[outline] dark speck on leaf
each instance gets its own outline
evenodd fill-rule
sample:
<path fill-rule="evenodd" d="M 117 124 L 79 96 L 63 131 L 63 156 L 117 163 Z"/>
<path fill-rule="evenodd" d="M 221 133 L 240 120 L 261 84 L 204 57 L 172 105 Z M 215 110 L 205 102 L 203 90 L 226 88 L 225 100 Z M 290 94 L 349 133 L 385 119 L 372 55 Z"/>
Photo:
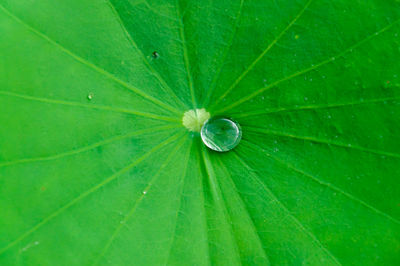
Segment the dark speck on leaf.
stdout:
<path fill-rule="evenodd" d="M 155 50 L 152 54 L 152 57 L 155 59 L 157 59 L 159 56 L 158 52 L 156 51 Z"/>

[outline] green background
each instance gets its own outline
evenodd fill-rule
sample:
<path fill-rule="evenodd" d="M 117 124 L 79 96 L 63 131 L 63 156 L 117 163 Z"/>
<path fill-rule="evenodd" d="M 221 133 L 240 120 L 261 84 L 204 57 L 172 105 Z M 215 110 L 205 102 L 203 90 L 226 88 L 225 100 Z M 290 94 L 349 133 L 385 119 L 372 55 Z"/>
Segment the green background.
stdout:
<path fill-rule="evenodd" d="M 0 265 L 236 265 L 240 264 L 277 265 L 400 265 L 400 37 L 400 2 L 393 0 L 176 0 L 0 0 Z M 187 131 L 181 124 L 182 114 L 190 109 L 203 107 L 213 115 L 223 115 L 239 122 L 243 130 L 243 140 L 234 150 L 226 153 L 212 152 L 203 145 L 198 135 Z M 154 50 L 159 54 L 158 58 L 151 57 Z"/>

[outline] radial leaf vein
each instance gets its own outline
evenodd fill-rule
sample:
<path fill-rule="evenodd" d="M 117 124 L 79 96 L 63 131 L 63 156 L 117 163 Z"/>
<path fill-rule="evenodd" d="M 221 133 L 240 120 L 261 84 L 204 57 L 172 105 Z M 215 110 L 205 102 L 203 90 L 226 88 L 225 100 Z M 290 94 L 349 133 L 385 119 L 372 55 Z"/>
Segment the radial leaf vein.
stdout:
<path fill-rule="evenodd" d="M 277 86 L 281 83 L 292 79 L 296 77 L 317 69 L 325 65 L 334 61 L 338 58 L 342 57 L 348 53 L 348 52 L 352 51 L 375 37 L 380 35 L 388 30 L 400 21 L 400 18 L 380 30 L 368 36 L 341 52 L 330 58 L 313 65 L 311 67 L 301 70 L 283 78 L 274 82 L 267 86 L 257 90 L 247 96 L 242 98 L 223 108 L 218 110 L 218 114 L 219 113 L 225 112 L 239 105 L 252 99 L 265 91 Z"/>
<path fill-rule="evenodd" d="M 222 168 L 226 175 L 227 176 L 229 176 L 228 181 L 232 187 L 234 189 L 232 189 L 235 193 L 240 201 L 245 210 L 247 215 L 249 218 L 251 229 L 255 234 L 257 237 L 259 241 L 259 243 L 262 248 L 263 254 L 268 261 L 270 261 L 269 260 L 264 248 L 263 242 L 257 229 L 252 216 L 247 208 L 242 196 L 239 192 L 237 187 L 233 179 L 231 174 L 228 170 L 223 161 L 224 160 L 219 159 L 220 164 Z"/>
<path fill-rule="evenodd" d="M 204 182 L 204 178 L 202 178 L 202 156 L 202 148 L 199 146 L 202 145 L 198 143 L 197 147 L 196 159 L 198 163 L 196 164 L 197 168 L 196 169 L 198 174 L 197 175 L 199 179 L 198 182 L 200 184 L 201 188 L 200 201 L 201 199 L 202 212 L 204 235 L 207 239 L 207 243 L 210 243 L 209 238 L 209 225 L 207 221 L 207 216 L 205 201 L 205 188 L 206 186 Z M 207 265 L 211 265 L 210 260 L 211 262 L 211 254 L 210 249 L 208 244 L 207 247 L 207 258 L 204 259 L 207 263 Z"/>
<path fill-rule="evenodd" d="M 222 212 L 225 219 L 226 225 L 229 232 L 232 238 L 232 239 L 236 239 L 235 235 L 233 231 L 231 218 L 229 216 L 223 196 L 220 187 L 211 161 L 208 155 L 205 147 L 203 145 L 202 150 L 202 155 L 203 161 L 208 179 L 211 188 L 211 192 L 213 199 L 217 206 Z M 240 262 L 240 257 L 239 248 L 236 241 L 233 242 L 235 243 L 234 248 L 236 257 L 236 261 Z"/>
<path fill-rule="evenodd" d="M 400 158 L 400 154 L 393 153 L 374 149 L 367 148 L 356 145 L 354 145 L 350 143 L 346 144 L 338 142 L 311 137 L 305 136 L 300 136 L 288 133 L 280 132 L 262 128 L 250 127 L 251 126 L 245 128 L 249 129 L 247 130 L 257 133 L 269 134 L 279 136 L 291 138 L 299 140 L 303 140 L 308 141 L 325 144 L 327 145 L 331 145 L 339 147 L 346 149 L 352 149 L 357 150 L 363 152 L 370 153 L 376 155 L 392 157 L 396 158 Z"/>
<path fill-rule="evenodd" d="M 180 114 L 181 112 L 175 108 L 149 95 L 143 91 L 137 88 L 118 78 L 114 75 L 102 68 L 94 64 L 79 56 L 67 48 L 52 39 L 48 36 L 36 29 L 29 25 L 25 22 L 12 13 L 0 4 L 0 9 L 11 18 L 28 29 L 29 30 L 58 48 L 65 53 L 69 55 L 77 61 L 103 75 L 133 92 L 137 94 L 159 106 L 173 113 Z"/>
<path fill-rule="evenodd" d="M 190 91 L 193 108 L 196 109 L 197 107 L 195 92 L 193 81 L 193 76 L 192 78 L 190 63 L 188 51 L 187 43 L 185 39 L 185 33 L 184 18 L 182 13 L 181 15 L 179 0 L 176 0 L 176 7 L 177 19 L 179 23 L 179 32 L 182 45 L 183 49 L 183 55 L 184 63 L 187 75 L 188 83 Z"/>
<path fill-rule="evenodd" d="M 388 98 L 372 99 L 352 102 L 342 103 L 334 103 L 322 105 L 309 105 L 294 107 L 292 108 L 288 107 L 272 109 L 262 110 L 252 112 L 242 113 L 235 114 L 235 118 L 240 118 L 256 116 L 279 113 L 284 112 L 288 112 L 306 110 L 312 110 L 336 108 L 339 109 L 343 107 L 354 106 L 367 105 L 385 102 L 390 101 L 400 100 L 400 97 L 386 97 Z"/>
<path fill-rule="evenodd" d="M 0 91 L 0 95 L 4 95 L 8 96 L 21 98 L 27 100 L 36 101 L 51 104 L 55 104 L 62 105 L 79 107 L 84 108 L 101 110 L 110 111 L 120 113 L 132 114 L 135 115 L 165 121 L 180 122 L 180 120 L 172 117 L 156 115 L 156 114 L 140 112 L 132 110 L 121 108 L 116 108 L 108 106 L 99 105 L 91 104 L 87 104 L 62 100 L 59 100 L 33 96 L 5 91 Z"/>
<path fill-rule="evenodd" d="M 134 167 L 147 158 L 155 152 L 165 146 L 174 141 L 185 133 L 178 133 L 173 136 L 162 142 L 151 149 L 149 151 L 120 170 L 104 180 L 95 186 L 84 192 L 77 197 L 73 199 L 69 202 L 58 209 L 45 218 L 40 222 L 24 233 L 4 247 L 0 249 L 0 255 L 7 251 L 9 249 L 14 246 L 33 233 L 69 208 L 96 191 L 117 178 L 118 177 L 127 172 Z"/>
<path fill-rule="evenodd" d="M 223 64 L 228 55 L 231 48 L 233 44 L 234 39 L 236 35 L 242 13 L 244 2 L 246 0 L 241 0 L 240 3 L 239 9 L 237 13 L 235 18 L 235 22 L 233 28 L 232 33 L 230 37 L 222 55 L 217 64 L 218 68 L 214 75 L 214 76 L 210 85 L 204 101 L 202 106 L 207 106 L 214 90 L 223 67 Z"/>
<path fill-rule="evenodd" d="M 68 151 L 48 156 L 29 158 L 18 159 L 13 161 L 0 162 L 0 167 L 10 166 L 13 165 L 25 163 L 29 163 L 41 161 L 48 161 L 63 158 L 63 157 L 75 155 L 86 151 L 94 149 L 98 147 L 131 137 L 139 135 L 143 135 L 148 133 L 177 128 L 177 126 L 166 125 L 168 126 L 162 126 L 149 128 L 128 133 L 123 135 L 117 136 L 95 143 L 82 147 Z"/>
<path fill-rule="evenodd" d="M 185 185 L 187 172 L 188 166 L 190 159 L 191 151 L 193 143 L 193 138 L 192 140 L 191 138 L 189 146 L 188 144 L 188 149 L 186 153 L 184 158 L 187 158 L 187 160 L 182 171 L 182 174 L 181 179 L 179 182 L 181 183 L 181 187 L 179 193 L 179 200 L 177 209 L 175 215 L 174 226 L 173 228 L 171 240 L 169 244 L 168 250 L 168 254 L 166 258 L 165 265 L 168 265 L 168 262 L 171 254 L 172 248 L 175 238 L 176 230 L 178 223 L 178 217 L 182 207 L 182 203 L 183 191 Z"/>
<path fill-rule="evenodd" d="M 142 193 L 141 194 L 141 195 L 136 201 L 133 206 L 124 218 L 118 225 L 115 229 L 111 236 L 95 261 L 93 265 L 97 265 L 102 257 L 106 254 L 110 247 L 113 241 L 116 239 L 120 232 L 122 228 L 135 213 L 138 207 L 143 200 L 146 194 Z M 168 164 L 171 160 L 175 154 L 184 143 L 186 139 L 187 138 L 182 138 L 182 140 L 178 142 L 168 156 L 165 161 L 157 171 L 148 184 L 144 190 L 148 193 L 153 185 L 155 183 L 162 172 L 162 171 Z"/>
<path fill-rule="evenodd" d="M 400 224 L 400 221 L 391 216 L 385 212 L 381 211 L 362 200 L 355 196 L 341 189 L 330 183 L 323 181 L 317 177 L 305 172 L 291 164 L 267 152 L 263 149 L 257 145 L 249 141 L 244 140 L 246 144 L 250 147 L 257 149 L 263 153 L 267 156 L 272 158 L 279 163 L 287 168 L 311 179 L 315 182 L 343 195 L 348 198 L 357 203 L 367 208 L 377 214 L 384 217 L 397 224 Z"/>
<path fill-rule="evenodd" d="M 160 73 L 154 69 L 142 51 L 134 40 L 132 36 L 128 31 L 119 13 L 116 9 L 114 5 L 112 4 L 111 0 L 107 0 L 109 1 L 107 2 L 119 23 L 120 24 L 122 29 L 127 37 L 132 46 L 137 50 L 146 66 L 152 73 L 162 85 L 164 89 L 168 90 L 169 95 L 173 97 L 176 101 L 179 104 L 186 109 L 186 105 L 180 100 L 176 94 L 172 89 L 162 77 Z"/>
<path fill-rule="evenodd" d="M 230 93 L 243 79 L 258 63 L 271 49 L 288 31 L 304 13 L 309 6 L 312 2 L 314 0 L 309 0 L 306 4 L 299 12 L 294 18 L 280 33 L 263 51 L 244 71 L 232 84 L 215 102 L 210 109 L 212 109 Z"/>
<path fill-rule="evenodd" d="M 337 265 L 341 265 L 341 264 L 335 256 L 319 241 L 313 233 L 306 229 L 302 223 L 289 211 L 286 207 L 261 180 L 258 176 L 259 175 L 254 174 L 251 168 L 245 161 L 240 158 L 236 151 L 234 151 L 233 156 L 247 169 L 249 174 L 260 186 L 264 188 L 267 194 L 272 198 L 274 202 L 278 203 L 281 207 L 287 214 L 292 220 L 300 230 L 310 237 L 310 238 L 320 249 L 324 251 L 326 255 L 332 259 Z"/>

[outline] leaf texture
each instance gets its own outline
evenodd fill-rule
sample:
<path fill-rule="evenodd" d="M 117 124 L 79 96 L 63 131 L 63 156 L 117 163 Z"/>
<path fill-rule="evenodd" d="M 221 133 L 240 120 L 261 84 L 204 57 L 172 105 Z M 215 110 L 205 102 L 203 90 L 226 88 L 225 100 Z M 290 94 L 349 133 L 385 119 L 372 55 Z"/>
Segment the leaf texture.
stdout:
<path fill-rule="evenodd" d="M 251 0 L 220 1 L 202 0 L 0 0 L 0 265 L 362 265 L 400 265 L 400 259 L 400 70 L 400 2 L 393 0 L 291 0 L 273 1 Z M 213 115 L 222 115 L 238 121 L 243 131 L 243 138 L 237 149 L 224 153 L 212 152 L 204 146 L 198 134 L 190 132 L 182 125 L 183 112 L 203 107 Z"/>

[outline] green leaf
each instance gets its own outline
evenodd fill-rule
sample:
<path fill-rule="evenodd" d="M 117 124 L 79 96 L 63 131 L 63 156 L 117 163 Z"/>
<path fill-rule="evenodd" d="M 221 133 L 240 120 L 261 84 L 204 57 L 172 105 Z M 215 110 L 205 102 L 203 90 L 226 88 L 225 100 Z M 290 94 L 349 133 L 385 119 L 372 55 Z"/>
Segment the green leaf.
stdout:
<path fill-rule="evenodd" d="M 0 265 L 275 265 L 400 265 L 400 2 L 395 0 L 284 0 L 278 1 L 256 0 L 215 1 L 209 0 L 0 0 Z M 224 153 L 213 152 L 204 146 L 198 133 L 188 131 L 182 123 L 182 115 L 189 110 L 202 108 L 212 114 L 231 118 L 241 124 L 243 138 L 234 150 Z M 195 125 L 202 119 L 193 117 L 190 122 Z"/>

